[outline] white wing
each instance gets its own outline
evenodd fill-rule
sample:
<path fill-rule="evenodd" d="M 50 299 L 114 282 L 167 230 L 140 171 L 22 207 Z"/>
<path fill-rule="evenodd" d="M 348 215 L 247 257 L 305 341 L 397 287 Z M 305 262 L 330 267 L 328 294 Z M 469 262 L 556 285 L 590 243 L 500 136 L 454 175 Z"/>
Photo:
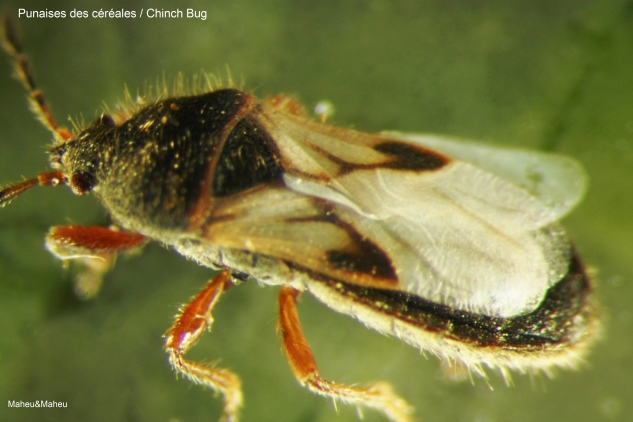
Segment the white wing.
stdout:
<path fill-rule="evenodd" d="M 531 194 L 537 197 L 547 205 L 556 220 L 560 219 L 573 209 L 582 199 L 586 190 L 588 180 L 583 168 L 575 159 L 559 154 L 488 145 L 482 143 L 436 135 L 409 134 L 397 132 L 383 132 L 384 136 L 419 144 L 446 154 L 458 160 L 467 162 L 492 173 L 510 182 L 526 189 Z"/>
<path fill-rule="evenodd" d="M 433 136 L 394 134 L 374 136 L 321 124 L 276 110 L 265 109 L 263 114 L 267 129 L 275 139 L 287 171 L 285 180 L 288 187 L 298 192 L 338 204 L 337 214 L 380 247 L 392 260 L 402 289 L 432 301 L 469 311 L 492 316 L 509 317 L 534 310 L 542 300 L 548 288 L 560 280 L 567 270 L 570 255 L 568 241 L 556 222 L 581 199 L 586 179 L 581 167 L 569 158 L 541 153 L 481 146 Z M 411 153 L 423 162 L 428 155 L 431 159 L 428 169 L 411 163 Z M 445 162 L 433 164 L 433 152 Z"/>

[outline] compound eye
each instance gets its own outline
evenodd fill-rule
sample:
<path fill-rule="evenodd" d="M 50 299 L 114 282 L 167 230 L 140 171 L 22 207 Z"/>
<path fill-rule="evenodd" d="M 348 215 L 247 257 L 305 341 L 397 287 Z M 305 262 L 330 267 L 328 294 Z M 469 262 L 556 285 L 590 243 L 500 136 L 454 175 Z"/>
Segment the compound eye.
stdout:
<path fill-rule="evenodd" d="M 86 173 L 81 172 L 73 174 L 70 178 L 69 184 L 74 193 L 78 195 L 84 195 L 91 191 L 94 188 L 95 184 L 94 178 L 90 175 Z"/>

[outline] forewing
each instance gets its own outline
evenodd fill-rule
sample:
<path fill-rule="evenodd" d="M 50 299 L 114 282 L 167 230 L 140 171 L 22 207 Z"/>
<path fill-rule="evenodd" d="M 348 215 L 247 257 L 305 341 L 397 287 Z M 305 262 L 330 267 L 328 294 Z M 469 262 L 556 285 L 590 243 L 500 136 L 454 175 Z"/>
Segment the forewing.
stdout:
<path fill-rule="evenodd" d="M 285 178 L 287 186 L 300 193 L 338 204 L 337 213 L 341 219 L 378 245 L 394 263 L 401 289 L 417 294 L 427 299 L 462 309 L 490 315 L 507 317 L 531 311 L 537 307 L 548 288 L 566 273 L 569 257 L 569 248 L 566 238 L 555 222 L 579 199 L 582 188 L 561 200 L 556 188 L 561 166 L 552 170 L 542 170 L 537 174 L 551 180 L 532 190 L 525 183 L 530 177 L 520 177 L 521 169 L 534 168 L 537 156 L 529 154 L 504 152 L 492 159 L 493 165 L 485 166 L 485 149 L 476 151 L 476 158 L 466 162 L 467 152 L 456 158 L 455 148 L 433 149 L 416 139 L 389 138 L 335 128 L 269 108 L 262 114 L 268 130 L 277 144 L 287 174 Z M 563 179 L 571 177 L 563 168 Z M 506 166 L 500 164 L 505 159 L 512 161 Z M 518 170 L 513 174 L 510 170 L 514 165 Z M 553 158 L 554 167 L 561 162 Z M 548 169 L 547 159 L 541 166 Z M 494 171 L 506 167 L 506 171 Z"/>
<path fill-rule="evenodd" d="M 285 187 L 272 184 L 262 186 L 225 198 L 219 198 L 213 207 L 213 213 L 205 224 L 203 236 L 205 241 L 227 248 L 278 259 L 290 267 L 313 273 L 317 279 L 320 275 L 362 285 L 391 289 L 399 287 L 397 275 L 390 259 L 371 239 L 362 237 L 353 226 L 340 219 L 336 210 L 338 206 L 318 198 L 301 194 Z"/>
<path fill-rule="evenodd" d="M 575 160 L 564 155 L 537 151 L 495 146 L 466 140 L 436 135 L 411 134 L 395 132 L 384 132 L 384 136 L 424 146 L 446 154 L 461 161 L 467 162 L 490 172 L 524 188 L 544 202 L 552 213 L 551 218 L 557 221 L 572 210 L 581 200 L 586 190 L 587 182 L 587 176 L 582 166 Z"/>

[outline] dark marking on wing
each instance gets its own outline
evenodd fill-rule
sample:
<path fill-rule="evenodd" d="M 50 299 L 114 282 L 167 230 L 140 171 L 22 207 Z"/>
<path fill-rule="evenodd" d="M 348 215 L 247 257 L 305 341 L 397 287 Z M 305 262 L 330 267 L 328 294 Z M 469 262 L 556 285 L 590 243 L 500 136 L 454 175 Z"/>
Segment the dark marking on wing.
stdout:
<path fill-rule="evenodd" d="M 335 178 L 344 176 L 356 171 L 388 169 L 397 171 L 420 172 L 429 172 L 438 170 L 450 164 L 453 160 L 450 156 L 408 141 L 388 138 L 380 134 L 369 134 L 350 129 L 339 128 L 320 122 L 316 122 L 302 115 L 299 116 L 276 105 L 274 101 L 262 103 L 257 109 L 257 114 L 263 127 L 271 133 L 282 133 L 279 155 L 284 171 L 299 178 L 326 184 Z M 305 150 L 307 157 L 302 154 L 296 155 L 300 159 L 311 160 L 308 170 L 294 161 L 296 150 Z M 288 100 L 283 96 L 282 101 Z"/>
<path fill-rule="evenodd" d="M 339 294 L 358 303 L 422 329 L 447 338 L 451 338 L 483 348 L 499 348 L 516 351 L 553 349 L 578 340 L 578 333 L 583 331 L 594 317 L 588 298 L 591 288 L 591 283 L 578 256 L 574 251 L 567 274 L 555 285 L 551 287 L 541 305 L 531 313 L 507 318 L 492 317 L 459 310 L 427 300 L 414 294 L 393 290 L 372 288 L 334 281 L 324 281 L 327 285 Z"/>
<path fill-rule="evenodd" d="M 373 163 L 352 163 L 344 160 L 332 153 L 315 145 L 309 146 L 314 150 L 336 163 L 341 167 L 337 176 L 345 175 L 358 170 L 368 170 L 384 168 L 406 171 L 430 171 L 437 170 L 449 164 L 452 160 L 451 158 L 435 151 L 419 146 L 395 140 L 386 140 L 375 145 L 372 149 L 385 155 L 385 160 Z M 303 175 L 304 178 L 322 180 L 322 177 L 316 177 L 309 175 Z M 301 173 L 298 169 L 293 169 L 293 173 Z"/>
<path fill-rule="evenodd" d="M 322 207 L 324 210 L 320 216 L 314 216 L 305 218 L 293 219 L 287 219 L 286 222 L 315 221 L 324 221 L 335 225 L 346 232 L 351 242 L 346 245 L 344 249 L 339 249 L 326 251 L 326 259 L 334 268 L 346 271 L 352 273 L 357 273 L 369 275 L 383 281 L 388 281 L 390 285 L 397 286 L 398 282 L 397 274 L 390 258 L 381 248 L 368 238 L 363 236 L 350 224 L 340 219 L 330 208 L 326 201 L 314 198 L 315 202 L 318 202 L 317 206 Z"/>
<path fill-rule="evenodd" d="M 354 246 L 357 250 L 353 252 L 333 250 L 327 252 L 327 260 L 336 268 L 343 269 L 350 272 L 359 272 L 368 274 L 378 277 L 397 281 L 397 276 L 389 258 L 374 244 L 366 239 L 355 239 Z"/>
<path fill-rule="evenodd" d="M 403 170 L 423 171 L 430 170 L 436 170 L 444 166 L 450 162 L 449 158 L 441 154 L 425 148 L 398 141 L 387 141 L 374 146 L 375 150 L 392 156 L 393 160 L 383 163 L 381 167 Z"/>

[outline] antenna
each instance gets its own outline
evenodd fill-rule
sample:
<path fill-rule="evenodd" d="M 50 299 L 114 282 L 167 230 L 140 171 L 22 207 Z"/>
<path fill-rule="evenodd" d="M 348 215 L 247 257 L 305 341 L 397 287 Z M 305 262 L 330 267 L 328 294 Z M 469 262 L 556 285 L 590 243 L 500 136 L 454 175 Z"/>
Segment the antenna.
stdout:
<path fill-rule="evenodd" d="M 0 191 L 0 207 L 4 207 L 16 197 L 25 191 L 35 186 L 56 186 L 59 184 L 66 184 L 68 181 L 68 176 L 63 172 L 58 171 L 54 172 L 42 173 L 36 178 L 25 180 L 26 181 L 16 183 Z"/>
<path fill-rule="evenodd" d="M 12 57 L 16 75 L 28 92 L 32 110 L 43 124 L 60 140 L 69 140 L 73 137 L 70 131 L 66 128 L 59 126 L 54 118 L 50 109 L 45 99 L 43 92 L 39 89 L 35 80 L 30 60 L 27 55 L 23 52 L 21 40 L 16 26 L 7 12 L 4 16 L 2 24 L 2 45 L 6 52 Z"/>
<path fill-rule="evenodd" d="M 2 37 L 1 41 L 4 48 L 13 59 L 16 75 L 28 92 L 32 109 L 44 125 L 61 141 L 72 139 L 72 135 L 68 129 L 59 126 L 54 118 L 42 92 L 37 86 L 28 56 L 23 52 L 20 38 L 16 26 L 8 14 L 5 14 L 2 24 Z M 16 183 L 0 191 L 0 207 L 4 207 L 14 198 L 34 186 L 54 186 L 68 183 L 68 177 L 64 172 L 56 171 L 41 174 L 35 178 Z"/>

